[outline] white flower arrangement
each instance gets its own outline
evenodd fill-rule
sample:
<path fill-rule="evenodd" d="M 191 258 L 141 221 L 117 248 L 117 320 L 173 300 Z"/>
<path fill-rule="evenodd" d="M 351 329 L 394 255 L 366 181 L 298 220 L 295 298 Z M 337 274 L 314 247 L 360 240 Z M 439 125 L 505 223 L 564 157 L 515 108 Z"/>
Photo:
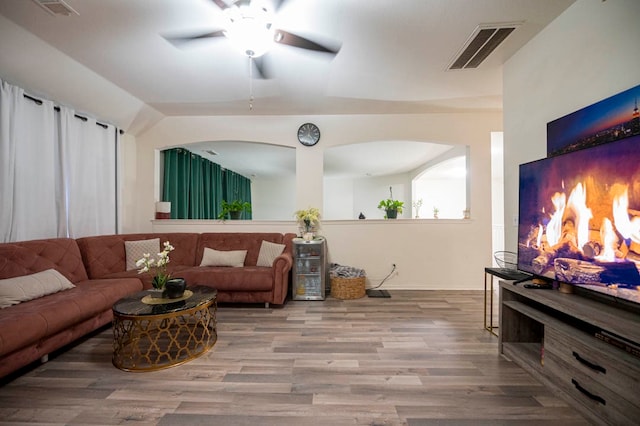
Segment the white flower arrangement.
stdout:
<path fill-rule="evenodd" d="M 157 254 L 157 260 L 152 258 L 150 254 L 148 253 L 143 254 L 143 257 L 136 262 L 136 266 L 139 268 L 138 273 L 140 274 L 149 272 L 155 269 L 155 274 L 152 281 L 153 287 L 157 289 L 163 289 L 166 283 L 170 278 L 170 274 L 167 273 L 167 265 L 170 261 L 169 257 L 169 253 L 175 249 L 170 243 L 169 241 L 165 241 L 163 251 Z"/>
<path fill-rule="evenodd" d="M 296 211 L 294 215 L 299 223 L 302 225 L 303 224 L 308 227 L 311 226 L 318 226 L 320 223 L 320 218 L 321 214 L 318 208 L 311 207 L 306 210 L 300 210 Z"/>

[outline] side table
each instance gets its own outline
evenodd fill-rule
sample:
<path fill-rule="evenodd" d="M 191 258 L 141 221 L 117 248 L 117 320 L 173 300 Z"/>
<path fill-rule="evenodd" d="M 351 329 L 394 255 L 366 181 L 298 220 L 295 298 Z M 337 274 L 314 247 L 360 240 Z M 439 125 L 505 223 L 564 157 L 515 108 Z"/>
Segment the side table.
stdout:
<path fill-rule="evenodd" d="M 484 288 L 484 328 L 495 336 L 499 336 L 494 330 L 498 329 L 498 326 L 493 326 L 493 311 L 494 277 L 513 281 L 526 279 L 530 277 L 530 275 L 516 270 L 505 268 L 501 268 L 485 267 Z M 489 321 L 487 321 L 487 292 L 489 288 Z M 489 287 L 488 285 L 488 276 L 491 280 Z"/>

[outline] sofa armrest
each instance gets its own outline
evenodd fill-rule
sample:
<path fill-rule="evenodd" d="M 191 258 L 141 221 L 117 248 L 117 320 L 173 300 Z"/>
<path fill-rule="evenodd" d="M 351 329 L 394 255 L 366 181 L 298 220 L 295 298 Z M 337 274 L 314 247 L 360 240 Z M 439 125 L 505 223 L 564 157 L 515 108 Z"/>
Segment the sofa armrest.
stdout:
<path fill-rule="evenodd" d="M 284 252 L 275 259 L 272 267 L 272 271 L 274 284 L 273 293 L 274 303 L 279 304 L 283 304 L 288 292 L 289 284 L 289 273 L 293 264 L 292 254 L 289 252 Z"/>
<path fill-rule="evenodd" d="M 274 272 L 280 270 L 284 272 L 288 272 L 292 268 L 293 262 L 293 258 L 291 253 L 285 252 L 280 255 L 274 260 L 273 265 Z"/>

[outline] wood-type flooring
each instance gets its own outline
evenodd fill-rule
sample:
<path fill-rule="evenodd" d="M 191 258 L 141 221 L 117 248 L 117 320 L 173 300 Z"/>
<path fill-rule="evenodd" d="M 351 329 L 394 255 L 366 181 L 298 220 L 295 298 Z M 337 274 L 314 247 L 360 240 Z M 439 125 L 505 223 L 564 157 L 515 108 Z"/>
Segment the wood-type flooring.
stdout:
<path fill-rule="evenodd" d="M 498 354 L 497 338 L 483 328 L 483 293 L 479 291 L 391 291 L 391 298 L 364 298 L 355 300 L 289 301 L 283 308 L 269 309 L 257 306 L 218 306 L 218 341 L 211 351 L 183 365 L 155 372 L 140 373 L 122 372 L 111 365 L 113 331 L 108 326 L 72 347 L 53 355 L 49 362 L 34 367 L 3 383 L 0 389 L 0 425 L 239 425 L 243 426 L 366 425 L 586 425 L 585 419 L 520 368 Z"/>

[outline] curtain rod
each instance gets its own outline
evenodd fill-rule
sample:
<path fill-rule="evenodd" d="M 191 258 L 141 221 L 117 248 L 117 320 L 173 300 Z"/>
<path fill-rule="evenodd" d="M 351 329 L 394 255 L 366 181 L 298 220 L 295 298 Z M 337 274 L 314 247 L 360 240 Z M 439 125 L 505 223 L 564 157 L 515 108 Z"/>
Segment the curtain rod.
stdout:
<path fill-rule="evenodd" d="M 23 94 L 24 98 L 26 98 L 34 102 L 38 105 L 42 105 L 43 101 L 26 94 Z M 85 122 L 89 119 L 88 118 L 77 114 L 74 114 L 75 117 Z M 97 125 L 107 130 L 108 126 L 109 125 L 96 121 L 96 125 Z M 54 110 L 59 112 L 60 111 L 60 107 L 58 106 L 54 106 Z"/>

